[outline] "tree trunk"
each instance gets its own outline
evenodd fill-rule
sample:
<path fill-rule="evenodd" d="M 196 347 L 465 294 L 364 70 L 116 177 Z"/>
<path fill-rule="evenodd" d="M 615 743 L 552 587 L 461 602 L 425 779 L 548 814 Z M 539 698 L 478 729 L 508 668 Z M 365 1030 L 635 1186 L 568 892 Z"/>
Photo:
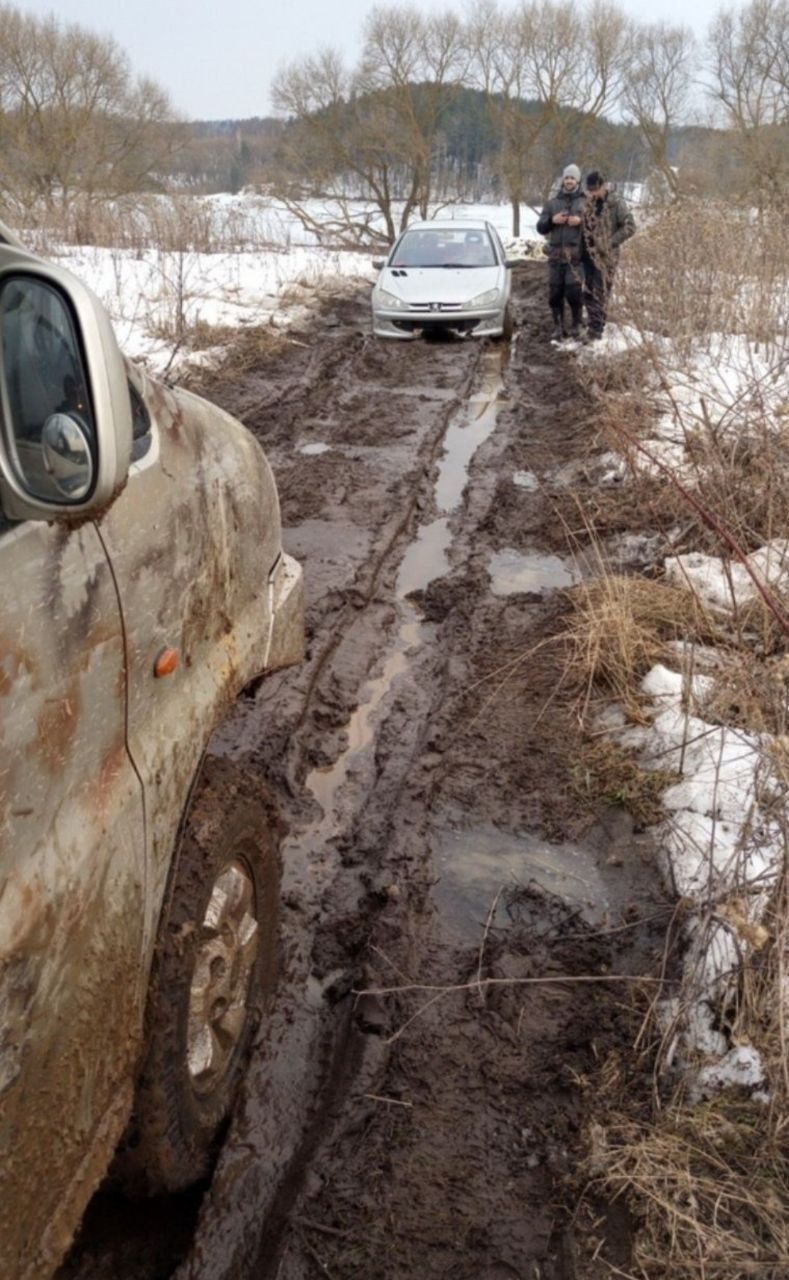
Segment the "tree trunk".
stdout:
<path fill-rule="evenodd" d="M 521 203 L 519 195 L 513 194 L 511 197 L 512 217 L 512 233 L 514 239 L 520 237 L 521 221 Z"/>

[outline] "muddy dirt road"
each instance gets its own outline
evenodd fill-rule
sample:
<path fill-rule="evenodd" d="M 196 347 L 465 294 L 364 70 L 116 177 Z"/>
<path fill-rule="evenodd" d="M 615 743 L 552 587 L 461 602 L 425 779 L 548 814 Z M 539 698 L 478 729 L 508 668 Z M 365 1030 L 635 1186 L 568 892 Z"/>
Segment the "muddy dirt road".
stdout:
<path fill-rule="evenodd" d="M 568 1280 L 577 1273 L 564 1193 L 584 1142 L 584 1075 L 630 1034 L 625 987 L 600 977 L 651 971 L 661 942 L 660 903 L 647 842 L 624 811 L 579 796 L 577 720 L 562 687 L 560 632 L 568 587 L 586 570 L 564 553 L 566 528 L 553 499 L 572 475 L 583 486 L 588 459 L 602 449 L 570 358 L 547 343 L 544 266 L 531 263 L 515 281 L 519 328 L 513 347 L 450 340 L 386 345 L 368 337 L 365 294 L 331 301 L 311 332 L 289 340 L 246 373 L 221 376 L 209 392 L 257 432 L 278 476 L 287 549 L 304 562 L 308 602 L 308 661 L 266 682 L 217 736 L 216 749 L 268 777 L 285 815 L 282 981 L 276 1007 L 260 1027 L 242 1099 L 206 1194 L 130 1211 L 106 1195 L 97 1199 L 63 1278 L 129 1277 L 135 1280 L 347 1279 Z"/>

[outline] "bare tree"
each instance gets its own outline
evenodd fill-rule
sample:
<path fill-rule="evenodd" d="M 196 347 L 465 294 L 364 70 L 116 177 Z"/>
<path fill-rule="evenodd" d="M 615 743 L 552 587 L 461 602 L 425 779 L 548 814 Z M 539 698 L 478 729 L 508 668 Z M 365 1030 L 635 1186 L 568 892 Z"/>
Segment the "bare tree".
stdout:
<path fill-rule="evenodd" d="M 366 244 L 370 239 L 390 242 L 396 235 L 394 203 L 398 165 L 402 162 L 394 117 L 385 98 L 361 104 L 356 93 L 353 77 L 336 51 L 325 50 L 282 69 L 275 79 L 272 91 L 273 106 L 290 118 L 280 147 L 281 169 L 273 187 L 305 225 L 318 235 L 333 235 L 348 243 Z M 351 214 L 348 196 L 367 196 L 383 218 L 383 233 L 377 233 L 371 217 Z M 314 219 L 303 197 L 318 194 L 332 198 L 337 213 L 335 219 Z"/>
<path fill-rule="evenodd" d="M 534 156 L 537 145 L 551 118 L 552 103 L 535 101 L 538 92 L 534 73 L 537 36 L 535 6 L 523 4 L 517 11 L 502 11 L 494 0 L 480 0 L 468 19 L 467 36 L 472 57 L 470 70 L 473 84 L 484 92 L 499 140 L 499 172 L 511 206 L 513 235 L 519 235 L 521 207 L 533 187 Z"/>
<path fill-rule="evenodd" d="M 760 210 L 785 200 L 789 182 L 789 5 L 786 0 L 754 0 L 739 10 L 726 9 L 720 12 L 712 25 L 709 36 L 709 92 L 721 109 L 725 123 L 733 133 L 740 189 L 751 200 L 755 200 Z"/>
<path fill-rule="evenodd" d="M 41 19 L 26 15 L 9 6 L 0 5 L 0 138 L 4 155 L 0 184 L 8 199 L 26 203 L 38 197 L 49 206 L 71 200 L 76 192 L 113 195 L 139 189 L 166 162 L 175 144 L 174 117 L 166 93 L 150 80 L 133 78 L 128 61 L 113 41 L 74 25 L 63 25 L 53 17 Z"/>
<path fill-rule="evenodd" d="M 677 172 L 671 163 L 670 138 L 673 129 L 687 119 L 697 57 L 695 39 L 690 29 L 663 23 L 633 26 L 630 53 L 630 71 L 626 78 L 622 95 L 626 111 L 639 128 L 646 144 L 652 163 L 663 179 L 670 194 L 675 198 L 678 192 Z"/>
<path fill-rule="evenodd" d="M 392 104 L 409 159 L 410 183 L 403 214 L 404 226 L 415 206 L 426 217 L 432 194 L 432 175 L 442 119 L 453 97 L 452 91 L 463 82 L 469 59 L 462 24 L 452 11 L 423 18 L 419 11 L 407 6 L 375 7 L 366 22 L 362 63 L 356 79 L 358 90 L 370 94 L 384 94 Z"/>
<path fill-rule="evenodd" d="M 493 0 L 480 0 L 470 15 L 467 29 L 475 85 L 484 91 L 500 140 L 500 172 L 512 206 L 514 236 L 520 233 L 520 206 L 536 194 L 544 194 L 561 164 L 581 156 L 604 112 L 614 107 L 622 95 L 629 52 L 629 25 L 622 11 L 610 0 L 595 0 L 584 12 L 571 0 L 524 0 L 515 10 L 502 11 Z"/>
<path fill-rule="evenodd" d="M 275 187 L 307 227 L 320 231 L 302 197 L 318 193 L 331 197 L 336 216 L 322 223 L 322 232 L 350 243 L 363 244 L 377 240 L 391 242 L 416 211 L 427 217 L 442 119 L 454 89 L 461 83 L 467 58 L 461 25 L 452 13 L 424 17 L 414 8 L 399 6 L 389 9 L 375 8 L 367 19 L 361 65 L 349 72 L 336 52 L 325 51 L 292 64 L 277 75 L 272 94 L 275 108 L 290 117 L 281 152 L 285 164 Z M 372 218 L 351 211 L 348 195 L 369 197 L 380 217 L 383 230 L 377 231 Z"/>

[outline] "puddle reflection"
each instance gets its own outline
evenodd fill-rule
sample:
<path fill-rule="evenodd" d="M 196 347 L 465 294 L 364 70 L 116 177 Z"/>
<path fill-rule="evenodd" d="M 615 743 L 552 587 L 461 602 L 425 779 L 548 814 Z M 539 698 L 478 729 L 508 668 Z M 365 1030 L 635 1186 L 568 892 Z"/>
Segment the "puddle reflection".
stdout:
<path fill-rule="evenodd" d="M 303 455 L 310 456 L 317 456 L 331 450 L 330 444 L 319 442 L 315 443 L 305 444 L 297 447 L 296 452 Z"/>
<path fill-rule="evenodd" d="M 519 593 L 546 591 L 571 586 L 580 581 L 581 575 L 576 566 L 556 555 L 543 553 L 522 553 L 510 548 L 506 548 L 490 556 L 489 569 L 491 580 L 491 589 L 494 595 L 503 596 Z"/>
<path fill-rule="evenodd" d="M 528 834 L 512 834 L 488 827 L 467 831 L 451 831 L 440 834 L 436 859 L 439 880 L 433 889 L 434 901 L 439 910 L 443 926 L 464 942 L 478 937 L 500 888 L 524 886 L 531 881 L 577 908 L 584 920 L 599 926 L 612 908 L 611 893 L 595 857 L 589 850 L 571 845 L 553 845 Z M 500 925 L 508 920 L 505 904 L 500 898 L 495 919 Z"/>

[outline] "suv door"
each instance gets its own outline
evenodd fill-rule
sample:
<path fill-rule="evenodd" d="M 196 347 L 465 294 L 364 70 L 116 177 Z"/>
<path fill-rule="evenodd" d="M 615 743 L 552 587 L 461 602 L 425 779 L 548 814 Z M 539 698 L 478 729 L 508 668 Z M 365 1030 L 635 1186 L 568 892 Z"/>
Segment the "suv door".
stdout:
<path fill-rule="evenodd" d="M 168 389 L 130 367 L 136 455 L 125 490 L 103 517 L 102 532 L 120 590 L 128 648 L 129 748 L 147 795 L 148 847 L 151 901 L 162 901 L 178 832 L 192 783 L 212 731 L 243 686 L 264 669 L 272 622 L 270 571 L 281 556 L 279 508 L 273 479 L 260 449 L 249 433 L 215 406 L 185 392 Z M 169 650 L 174 664 L 162 678 L 157 658 Z M 157 919 L 151 916 L 149 943 L 152 947 Z"/>
<path fill-rule="evenodd" d="M 68 1243 L 74 1224 L 103 1172 L 128 1114 L 145 995 L 141 964 L 145 891 L 145 837 L 142 790 L 126 746 L 126 654 L 116 587 L 100 533 L 92 522 L 0 520 L 0 1275 L 22 1280 L 48 1274 Z M 47 405 L 32 407 L 24 392 L 33 382 L 40 399 L 47 392 L 47 352 L 24 341 L 12 341 L 0 322 L 2 427 L 22 482 L 49 485 L 53 463 L 37 421 L 57 415 Z M 45 337 L 61 363 L 69 326 L 52 336 L 59 315 L 52 301 Z M 81 459 L 65 442 L 58 482 L 66 489 Z M 68 354 L 69 378 L 79 371 L 79 343 Z M 90 439 L 89 423 L 78 442 Z M 29 347 L 34 366 L 23 363 Z M 27 322 L 17 307 L 19 326 Z"/>

